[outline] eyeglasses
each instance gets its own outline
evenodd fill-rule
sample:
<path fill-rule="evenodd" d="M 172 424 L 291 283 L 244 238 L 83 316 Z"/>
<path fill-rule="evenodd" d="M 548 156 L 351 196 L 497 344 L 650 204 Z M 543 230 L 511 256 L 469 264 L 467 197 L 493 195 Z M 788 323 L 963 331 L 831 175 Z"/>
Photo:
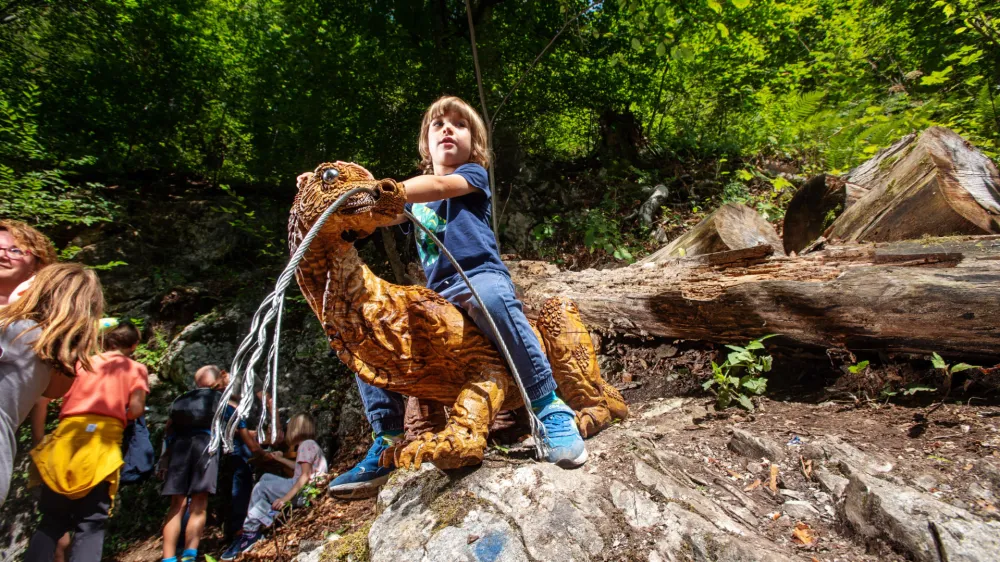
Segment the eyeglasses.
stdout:
<path fill-rule="evenodd" d="M 0 251 L 5 252 L 9 259 L 16 260 L 24 259 L 28 255 L 30 255 L 30 252 L 26 250 L 23 250 L 15 246 L 9 247 L 0 247 Z"/>

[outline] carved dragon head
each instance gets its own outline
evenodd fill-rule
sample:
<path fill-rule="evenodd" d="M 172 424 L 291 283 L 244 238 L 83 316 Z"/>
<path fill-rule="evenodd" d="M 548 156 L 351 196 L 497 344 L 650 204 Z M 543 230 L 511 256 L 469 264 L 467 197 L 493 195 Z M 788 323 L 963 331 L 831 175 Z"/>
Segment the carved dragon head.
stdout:
<path fill-rule="evenodd" d="M 320 236 L 326 241 L 336 243 L 341 241 L 348 243 L 371 234 L 377 227 L 389 224 L 402 212 L 406 197 L 403 185 L 391 179 L 373 180 L 363 167 L 349 163 L 324 163 L 319 165 L 299 189 L 292 206 L 289 223 L 289 235 L 294 247 L 301 240 L 324 211 L 340 197 L 352 189 L 359 187 L 369 188 L 371 192 L 359 192 L 344 202 L 338 210 L 332 214 L 323 226 Z"/>

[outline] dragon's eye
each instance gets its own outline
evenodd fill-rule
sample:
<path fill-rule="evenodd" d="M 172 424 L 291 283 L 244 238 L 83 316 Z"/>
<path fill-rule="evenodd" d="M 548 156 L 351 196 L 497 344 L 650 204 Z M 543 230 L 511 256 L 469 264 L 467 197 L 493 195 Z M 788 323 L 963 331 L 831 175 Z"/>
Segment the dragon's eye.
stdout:
<path fill-rule="evenodd" d="M 327 183 L 331 183 L 335 181 L 340 175 L 339 171 L 333 168 L 331 168 L 324 171 L 322 175 L 323 181 Z"/>

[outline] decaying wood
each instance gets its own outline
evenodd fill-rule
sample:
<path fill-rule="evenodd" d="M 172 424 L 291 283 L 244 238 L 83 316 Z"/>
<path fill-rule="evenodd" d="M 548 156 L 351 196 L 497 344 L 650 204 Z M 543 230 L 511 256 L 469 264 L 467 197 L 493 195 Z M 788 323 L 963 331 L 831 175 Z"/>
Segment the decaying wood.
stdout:
<path fill-rule="evenodd" d="M 635 265 L 615 270 L 553 273 L 551 267 L 523 261 L 511 268 L 529 310 L 554 295 L 576 300 L 584 320 L 591 328 L 614 332 L 729 343 L 769 334 L 781 334 L 788 343 L 859 350 L 870 349 L 1000 359 L 1000 236 L 927 239 L 886 244 L 862 244 L 835 246 L 794 258 L 771 256 L 769 247 Z"/>
<path fill-rule="evenodd" d="M 783 254 L 782 243 L 772 225 L 765 220 L 755 211 L 742 204 L 730 203 L 722 206 L 699 223 L 693 228 L 664 247 L 641 261 L 645 263 L 658 263 L 670 258 L 687 257 L 753 247 L 764 244 L 773 246 L 775 253 Z"/>
<path fill-rule="evenodd" d="M 800 252 L 820 237 L 827 228 L 849 207 L 869 192 L 867 188 L 828 174 L 820 174 L 812 178 L 796 191 L 786 210 L 783 228 L 783 245 L 785 253 Z"/>
<path fill-rule="evenodd" d="M 845 210 L 823 234 L 827 239 L 848 242 L 884 242 L 915 239 L 927 236 L 1000 234 L 1000 176 L 994 164 L 960 136 L 945 128 L 933 127 L 926 130 L 915 139 L 906 138 L 850 173 L 845 180 L 869 188 L 869 193 Z"/>

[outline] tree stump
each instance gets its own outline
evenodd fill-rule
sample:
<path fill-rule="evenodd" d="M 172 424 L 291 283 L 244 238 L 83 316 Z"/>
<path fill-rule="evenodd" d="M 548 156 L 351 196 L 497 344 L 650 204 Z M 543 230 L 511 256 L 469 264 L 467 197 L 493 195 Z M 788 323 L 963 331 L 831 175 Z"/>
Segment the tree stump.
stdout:
<path fill-rule="evenodd" d="M 670 258 L 694 256 L 755 247 L 761 245 L 771 246 L 775 253 L 783 255 L 782 243 L 772 225 L 765 220 L 755 211 L 742 204 L 730 203 L 722 206 L 690 230 L 656 252 L 642 260 L 641 263 L 657 263 Z"/>
<path fill-rule="evenodd" d="M 914 140 L 906 138 L 850 173 L 845 179 L 869 189 L 868 193 L 848 208 L 829 227 L 824 235 L 827 239 L 848 242 L 885 242 L 920 238 L 926 236 L 1000 234 L 1000 176 L 995 165 L 960 136 L 945 128 L 931 127 Z"/>
<path fill-rule="evenodd" d="M 785 253 L 799 253 L 822 235 L 827 228 L 848 208 L 870 191 L 861 186 L 849 182 L 836 176 L 821 174 L 810 179 L 795 193 L 786 210 L 783 229 L 783 245 Z"/>

